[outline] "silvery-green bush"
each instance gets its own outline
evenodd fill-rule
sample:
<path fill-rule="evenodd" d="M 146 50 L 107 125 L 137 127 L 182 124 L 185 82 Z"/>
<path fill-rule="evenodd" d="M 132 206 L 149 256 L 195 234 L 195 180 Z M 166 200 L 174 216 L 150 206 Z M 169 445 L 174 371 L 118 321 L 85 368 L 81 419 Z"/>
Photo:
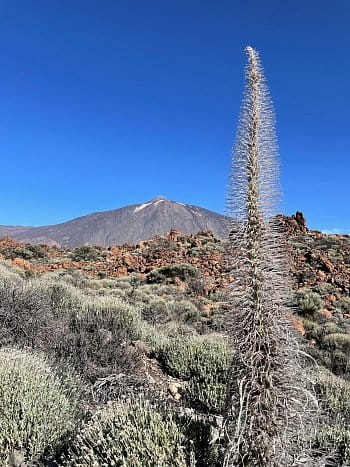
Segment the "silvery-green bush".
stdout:
<path fill-rule="evenodd" d="M 112 466 L 135 467 L 183 467 L 192 465 L 192 455 L 182 430 L 177 424 L 171 413 L 156 409 L 147 400 L 135 399 L 111 404 L 94 415 L 93 419 L 84 426 L 75 440 L 63 462 L 67 466 L 96 466 L 107 467 Z"/>
<path fill-rule="evenodd" d="M 296 294 L 297 303 L 300 311 L 307 313 L 313 313 L 317 311 L 324 306 L 324 302 L 318 293 L 315 292 L 310 289 L 300 289 Z"/>
<path fill-rule="evenodd" d="M 316 390 L 320 403 L 326 416 L 326 420 L 317 432 L 317 440 L 319 448 L 331 452 L 335 459 L 338 465 L 350 465 L 350 431 L 349 427 L 350 419 L 350 383 L 326 370 L 320 369 L 315 376 Z"/>
<path fill-rule="evenodd" d="M 73 431 L 80 417 L 80 413 L 77 401 L 78 385 L 74 377 L 69 375 L 63 376 L 51 368 L 43 356 L 36 354 L 9 348 L 1 348 L 0 356 L 0 465 L 7 465 L 15 451 L 20 451 L 24 458 L 29 461 L 38 460 L 43 454 L 54 450 L 69 433 Z"/>
<path fill-rule="evenodd" d="M 231 354 L 229 347 L 221 336 L 217 335 L 197 336 L 190 335 L 186 336 L 170 337 L 159 342 L 157 349 L 159 357 L 164 366 L 165 370 L 171 375 L 184 381 L 183 388 L 185 393 L 184 396 L 188 404 L 205 412 L 221 412 L 223 406 L 225 395 L 225 391 L 228 375 L 228 371 L 230 366 Z"/>

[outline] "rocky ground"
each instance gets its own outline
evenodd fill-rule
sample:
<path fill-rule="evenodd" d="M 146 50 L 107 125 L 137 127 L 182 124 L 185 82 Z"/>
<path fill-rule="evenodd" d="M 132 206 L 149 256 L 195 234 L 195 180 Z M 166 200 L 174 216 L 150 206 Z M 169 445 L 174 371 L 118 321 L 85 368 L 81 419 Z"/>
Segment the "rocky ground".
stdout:
<path fill-rule="evenodd" d="M 220 330 L 229 306 L 227 298 L 227 272 L 224 259 L 225 244 L 208 231 L 189 236 L 173 230 L 165 235 L 132 245 L 126 244 L 107 248 L 86 246 L 71 249 L 42 245 L 21 244 L 8 237 L 0 240 L 1 319 L 0 344 L 6 348 L 0 356 L 0 370 L 7 372 L 9 394 L 22 389 L 12 377 L 11 362 L 23 359 L 23 373 L 39 351 L 58 362 L 68 363 L 82 377 L 87 393 L 83 398 L 84 417 L 96 421 L 96 433 L 100 433 L 99 410 L 103 408 L 103 424 L 110 424 L 110 416 L 117 428 L 116 440 L 122 426 L 129 422 L 130 408 L 126 400 L 125 415 L 119 405 L 127 395 L 135 392 L 152 401 L 162 402 L 186 422 L 169 435 L 183 436 L 184 454 L 188 442 L 194 448 L 198 466 L 219 465 L 220 442 L 217 438 L 222 400 L 230 358 L 230 350 Z M 284 217 L 294 280 L 291 315 L 295 327 L 304 338 L 305 350 L 317 361 L 316 394 L 328 417 L 315 442 L 315 447 L 335 459 L 338 465 L 350 465 L 350 434 L 346 427 L 350 419 L 349 397 L 350 359 L 350 237 L 345 235 L 325 235 L 319 232 L 308 230 L 302 213 L 289 217 Z M 57 462 L 68 453 L 71 457 L 67 465 L 90 465 L 84 457 L 85 445 L 91 446 L 90 428 L 84 428 L 84 440 L 75 437 L 75 430 L 81 431 L 79 416 L 64 447 L 54 442 Z M 20 452 L 23 458 L 37 460 L 36 464 L 16 463 L 10 465 L 46 465 L 48 447 L 43 450 L 38 449 L 32 454 L 29 447 Z M 98 444 L 93 441 L 95 462 L 107 459 L 110 443 L 106 441 L 106 452 L 100 457 Z M 6 346 L 33 350 L 29 353 L 7 354 Z M 141 403 L 141 419 L 155 414 Z M 133 450 L 137 440 L 128 435 L 128 441 Z M 181 458 L 178 465 L 190 465 L 188 461 Z M 39 410 L 36 423 L 41 427 L 41 414 Z M 111 401 L 117 404 L 110 413 Z M 9 426 L 14 418 L 10 410 Z M 59 405 L 57 414 L 63 413 Z"/>
<path fill-rule="evenodd" d="M 10 259 L 13 265 L 21 268 L 30 273 L 43 273 L 62 269 L 70 271 L 79 271 L 90 276 L 100 277 L 122 277 L 133 273 L 138 274 L 140 279 L 146 279 L 150 271 L 172 264 L 188 264 L 198 269 L 203 282 L 202 294 L 207 297 L 224 289 L 227 284 L 227 272 L 223 258 L 224 243 L 216 239 L 210 231 L 189 235 L 185 235 L 174 229 L 161 237 L 156 237 L 140 242 L 135 245 L 124 244 L 107 248 L 84 246 L 73 249 L 67 249 L 41 245 L 28 245 L 19 243 L 9 237 L 0 239 L 0 258 Z M 335 312 L 337 300 L 350 295 L 350 235 L 327 235 L 317 231 L 309 230 L 301 213 L 297 213 L 293 216 L 284 218 L 292 260 L 292 270 L 295 280 L 295 289 L 316 288 L 321 285 L 327 293 L 323 294 L 324 306 L 321 311 L 329 318 Z M 181 280 L 176 276 L 170 281 L 181 286 Z M 350 317 L 345 313 L 344 318 Z"/>

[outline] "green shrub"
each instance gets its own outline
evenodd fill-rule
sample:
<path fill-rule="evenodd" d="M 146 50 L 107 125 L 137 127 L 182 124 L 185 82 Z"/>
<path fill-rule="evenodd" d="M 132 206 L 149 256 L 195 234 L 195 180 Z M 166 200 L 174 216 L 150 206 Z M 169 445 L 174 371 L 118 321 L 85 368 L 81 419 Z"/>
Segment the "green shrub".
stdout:
<path fill-rule="evenodd" d="M 190 301 L 186 300 L 182 300 L 178 301 L 173 301 L 170 306 L 172 312 L 176 320 L 180 320 L 186 323 L 191 323 L 196 321 L 200 318 L 201 314 L 200 310 L 195 306 L 195 304 Z"/>
<path fill-rule="evenodd" d="M 155 408 L 147 401 L 136 399 L 113 404 L 95 414 L 91 422 L 85 425 L 71 447 L 66 459 L 65 465 L 72 466 L 110 466 L 141 467 L 183 467 L 193 465 L 191 461 L 191 453 L 183 432 L 176 423 L 174 418 L 170 413 Z"/>
<path fill-rule="evenodd" d="M 157 295 L 166 296 L 164 295 L 173 296 L 171 297 L 176 296 L 179 294 L 179 290 L 175 285 L 169 284 L 158 284 L 155 283 L 151 284 L 147 284 L 141 287 L 140 289 L 147 291 L 152 294 Z"/>
<path fill-rule="evenodd" d="M 325 335 L 332 334 L 341 333 L 341 329 L 335 322 L 331 321 L 328 321 L 324 323 L 322 327 L 323 333 Z"/>
<path fill-rule="evenodd" d="M 142 301 L 137 305 L 140 310 L 142 318 L 153 325 L 157 323 L 164 323 L 168 322 L 171 318 L 171 310 L 169 306 L 167 301 L 163 298 L 158 296 L 145 294 L 143 291 L 137 291 L 137 299 Z"/>
<path fill-rule="evenodd" d="M 323 410 L 327 418 L 326 423 L 323 423 L 317 433 L 317 440 L 319 447 L 336 453 L 340 460 L 338 465 L 342 465 L 342 461 L 346 466 L 350 460 L 350 432 L 349 428 L 350 418 L 350 383 L 341 378 L 334 375 L 330 372 L 321 369 L 316 375 L 315 382 L 315 390 Z"/>
<path fill-rule="evenodd" d="M 120 283 L 120 282 L 114 279 L 103 277 L 102 276 L 99 280 L 97 279 L 91 279 L 88 284 L 88 287 L 93 289 L 97 289 L 104 288 L 110 289 L 114 288 L 119 287 Z M 125 285 L 125 283 L 122 284 Z"/>
<path fill-rule="evenodd" d="M 292 241 L 291 244 L 294 249 L 299 250 L 305 250 L 306 246 L 305 243 L 302 243 L 298 241 Z"/>
<path fill-rule="evenodd" d="M 223 302 L 228 301 L 228 292 L 224 291 L 217 291 L 210 293 L 209 297 L 210 299 L 211 300 L 215 302 Z"/>
<path fill-rule="evenodd" d="M 340 326 L 333 321 L 327 321 L 321 324 L 309 319 L 303 318 L 303 324 L 306 331 L 306 337 L 309 339 L 316 339 L 318 346 L 309 346 L 306 351 L 310 355 L 317 360 L 318 363 L 333 371 L 335 374 L 344 375 L 349 371 L 350 367 L 349 350 L 350 352 L 350 335 L 345 332 Z"/>
<path fill-rule="evenodd" d="M 334 305 L 335 307 L 340 310 L 346 313 L 350 313 L 350 297 L 343 297 L 339 299 L 334 303 Z"/>
<path fill-rule="evenodd" d="M 48 258 L 47 247 L 44 245 L 37 245 L 27 244 L 23 247 L 9 248 L 3 248 L 2 251 L 3 254 L 7 259 L 22 258 L 26 260 Z"/>
<path fill-rule="evenodd" d="M 322 342 L 323 345 L 327 348 L 334 350 L 340 350 L 344 352 L 349 352 L 350 350 L 350 334 L 336 333 L 334 334 L 329 334 L 323 337 Z"/>
<path fill-rule="evenodd" d="M 165 298 L 154 295 L 147 295 L 147 300 L 144 298 L 140 304 L 136 303 L 135 306 L 140 309 L 142 317 L 148 322 L 154 325 L 157 324 L 163 324 L 173 320 L 178 322 L 189 323 L 197 321 L 201 315 L 200 310 L 191 301 L 185 300 L 173 300 L 169 298 L 166 300 Z M 137 297 L 140 298 L 140 291 L 138 291 Z"/>
<path fill-rule="evenodd" d="M 151 271 L 147 274 L 147 281 L 150 283 L 161 283 L 169 279 L 172 279 L 176 277 L 184 281 L 195 277 L 199 275 L 199 272 L 197 268 L 189 264 L 183 263 L 185 264 L 171 264 L 155 269 Z"/>
<path fill-rule="evenodd" d="M 46 245 L 42 244 L 27 244 L 26 247 L 30 252 L 31 250 L 32 256 L 33 258 L 42 259 L 46 259 L 48 256 L 48 248 Z"/>
<path fill-rule="evenodd" d="M 98 259 L 101 253 L 101 249 L 96 246 L 85 245 L 78 247 L 73 249 L 73 250 L 70 254 L 70 258 L 74 261 L 93 261 Z"/>
<path fill-rule="evenodd" d="M 315 269 L 311 266 L 307 264 L 300 272 L 300 270 L 296 272 L 296 276 L 298 284 L 303 284 L 312 281 L 312 282 L 317 281 L 318 278 L 316 274 Z"/>
<path fill-rule="evenodd" d="M 137 356 L 128 350 L 128 345 L 131 341 L 145 338 L 151 332 L 149 326 L 141 319 L 139 314 L 134 307 L 117 298 L 103 297 L 90 297 L 81 304 L 81 310 L 70 314 L 67 318 L 67 329 L 60 341 L 56 343 L 55 353 L 61 358 L 68 359 L 75 368 L 88 380 L 94 381 L 99 377 L 103 377 L 116 372 L 134 368 L 137 363 Z"/>
<path fill-rule="evenodd" d="M 317 311 L 324 306 L 324 302 L 318 293 L 314 292 L 309 289 L 300 289 L 296 294 L 296 300 L 300 311 L 306 313 L 313 313 Z"/>
<path fill-rule="evenodd" d="M 315 339 L 318 341 L 320 341 L 330 334 L 335 334 L 342 333 L 342 329 L 333 321 L 327 321 L 324 323 L 320 323 L 307 318 L 303 318 L 302 320 L 304 328 L 305 328 L 307 337 Z"/>
<path fill-rule="evenodd" d="M 44 280 L 41 283 L 44 289 L 45 299 L 47 301 L 47 305 L 55 316 L 67 315 L 80 309 L 82 300 L 84 299 L 84 295 L 75 287 L 62 281 Z"/>
<path fill-rule="evenodd" d="M 336 351 L 331 351 L 327 354 L 330 356 L 332 363 L 331 369 L 334 373 L 338 375 L 342 375 L 348 378 L 349 378 L 350 367 L 350 363 L 349 354 L 344 352 L 340 350 L 334 350 Z"/>
<path fill-rule="evenodd" d="M 10 279 L 0 280 L 0 345 L 20 345 L 40 347 L 45 346 L 45 342 L 49 342 L 54 328 L 54 320 L 50 310 L 48 297 L 44 286 L 36 281 L 27 281 L 17 278 L 16 280 Z"/>
<path fill-rule="evenodd" d="M 306 333 L 306 337 L 318 340 L 320 339 L 323 333 L 323 329 L 321 325 L 318 323 L 309 319 L 303 318 L 302 320 L 304 328 L 305 328 Z"/>
<path fill-rule="evenodd" d="M 58 446 L 65 436 L 74 430 L 79 418 L 79 412 L 77 402 L 77 386 L 73 384 L 74 378 L 66 379 L 55 372 L 41 356 L 14 349 L 2 348 L 0 352 L 0 446 L 0 455 L 1 465 L 6 465 L 15 450 L 19 450 L 28 461 L 37 460 L 46 452 L 52 451 Z"/>
<path fill-rule="evenodd" d="M 335 288 L 333 284 L 325 282 L 322 282 L 317 285 L 316 290 L 320 295 L 326 295 L 331 293 L 334 292 Z"/>
<path fill-rule="evenodd" d="M 312 345 L 306 345 L 303 350 L 307 353 L 306 354 L 312 358 L 318 364 L 330 369 L 332 367 L 332 363 L 331 359 L 327 356 L 327 353 L 323 351 L 316 346 Z"/>
<path fill-rule="evenodd" d="M 93 296 L 84 294 L 78 289 L 62 281 L 55 282 L 50 278 L 43 278 L 40 282 L 20 279 L 0 281 L 0 345 L 26 346 L 44 351 L 60 359 L 66 359 L 89 381 L 126 368 L 133 368 L 137 363 L 137 356 L 128 351 L 128 344 L 133 340 L 141 339 L 151 335 L 153 331 L 147 323 L 142 320 L 139 313 L 133 306 L 118 298 Z"/>
<path fill-rule="evenodd" d="M 12 280 L 16 281 L 20 278 L 24 278 L 25 274 L 23 270 L 17 267 L 14 267 L 9 261 L 5 260 L 0 260 L 0 284 L 4 284 L 4 281 Z"/>
<path fill-rule="evenodd" d="M 88 286 L 89 280 L 86 275 L 79 271 L 75 270 L 70 270 L 61 269 L 51 272 L 40 277 L 43 279 L 55 282 L 62 282 L 75 287 L 79 289 L 84 289 Z"/>
<path fill-rule="evenodd" d="M 229 348 L 221 336 L 217 335 L 213 336 L 185 336 L 169 338 L 163 341 L 158 348 L 158 352 L 159 358 L 167 372 L 174 377 L 179 378 L 185 381 L 185 397 L 190 405 L 201 410 L 206 411 L 220 412 L 224 400 L 225 388 L 231 355 Z"/>
<path fill-rule="evenodd" d="M 339 375 L 345 375 L 349 372 L 350 368 L 350 335 L 342 333 L 336 333 L 330 334 L 324 336 L 321 342 L 321 347 L 326 353 L 331 361 L 331 365 L 330 369 L 334 372 Z"/>
<path fill-rule="evenodd" d="M 318 249 L 326 251 L 333 249 L 338 250 L 341 245 L 341 239 L 334 235 L 328 235 L 321 238 L 315 240 L 313 245 L 315 249 Z"/>
<path fill-rule="evenodd" d="M 328 450 L 333 458 L 335 463 L 326 465 L 335 465 L 339 466 L 343 465 L 344 467 L 349 466 L 350 458 L 350 431 L 345 425 L 339 424 L 335 425 L 334 424 L 330 425 L 325 425 L 321 427 L 317 434 L 317 441 L 320 448 L 324 450 Z"/>
<path fill-rule="evenodd" d="M 204 253 L 203 248 L 197 247 L 192 247 L 189 252 L 189 256 L 194 257 L 199 257 L 203 256 Z"/>
<path fill-rule="evenodd" d="M 335 376 L 332 372 L 321 369 L 315 376 L 315 390 L 321 402 L 324 409 L 333 416 L 350 417 L 350 383 L 342 378 Z"/>
<path fill-rule="evenodd" d="M 23 247 L 19 247 L 17 248 L 13 248 L 4 250 L 3 253 L 6 258 L 11 259 L 18 258 L 22 258 L 26 260 L 29 260 L 33 258 L 33 254 L 31 250 L 27 248 Z"/>
<path fill-rule="evenodd" d="M 115 286 L 120 289 L 123 290 L 129 290 L 131 289 L 131 285 L 130 285 L 129 281 L 119 280 L 117 280 Z"/>

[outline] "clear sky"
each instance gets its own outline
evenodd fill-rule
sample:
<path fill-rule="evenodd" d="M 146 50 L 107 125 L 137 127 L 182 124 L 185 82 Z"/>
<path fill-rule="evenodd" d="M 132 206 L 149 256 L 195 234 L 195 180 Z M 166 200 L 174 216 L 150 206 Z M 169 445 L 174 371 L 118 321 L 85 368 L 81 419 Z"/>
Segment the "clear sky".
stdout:
<path fill-rule="evenodd" d="M 0 149 L 1 153 L 0 224 L 39 225 L 61 222 L 80 215 L 146 201 L 158 196 L 223 212 L 230 156 L 244 83 L 245 46 L 249 44 L 259 49 L 276 110 L 282 168 L 283 210 L 287 215 L 302 210 L 311 228 L 350 232 L 350 153 L 349 109 L 350 105 L 350 4 L 349 0 L 70 0 L 2 0 L 0 8 Z"/>

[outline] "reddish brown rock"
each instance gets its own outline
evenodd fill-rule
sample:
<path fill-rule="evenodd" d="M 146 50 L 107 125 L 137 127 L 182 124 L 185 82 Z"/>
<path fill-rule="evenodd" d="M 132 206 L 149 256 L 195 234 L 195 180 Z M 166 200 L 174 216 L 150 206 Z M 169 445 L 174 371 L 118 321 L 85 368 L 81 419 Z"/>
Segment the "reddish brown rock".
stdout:
<path fill-rule="evenodd" d="M 172 241 L 175 242 L 177 242 L 178 238 L 181 234 L 179 230 L 175 228 L 173 228 L 169 233 L 165 234 L 165 238 L 167 238 Z"/>
<path fill-rule="evenodd" d="M 292 323 L 291 323 L 295 330 L 302 335 L 305 335 L 306 331 L 302 322 L 303 321 L 297 320 L 293 320 Z"/>
<path fill-rule="evenodd" d="M 3 247 L 12 248 L 16 248 L 21 247 L 24 245 L 20 243 L 19 243 L 10 237 L 4 237 L 0 239 L 0 248 L 5 248 Z"/>
<path fill-rule="evenodd" d="M 19 267 L 25 270 L 31 270 L 32 268 L 32 267 L 31 263 L 21 258 L 16 258 L 12 260 L 11 261 L 12 265 L 16 267 Z"/>
<path fill-rule="evenodd" d="M 326 308 L 322 308 L 318 311 L 327 318 L 331 318 L 332 316 L 332 312 Z"/>

